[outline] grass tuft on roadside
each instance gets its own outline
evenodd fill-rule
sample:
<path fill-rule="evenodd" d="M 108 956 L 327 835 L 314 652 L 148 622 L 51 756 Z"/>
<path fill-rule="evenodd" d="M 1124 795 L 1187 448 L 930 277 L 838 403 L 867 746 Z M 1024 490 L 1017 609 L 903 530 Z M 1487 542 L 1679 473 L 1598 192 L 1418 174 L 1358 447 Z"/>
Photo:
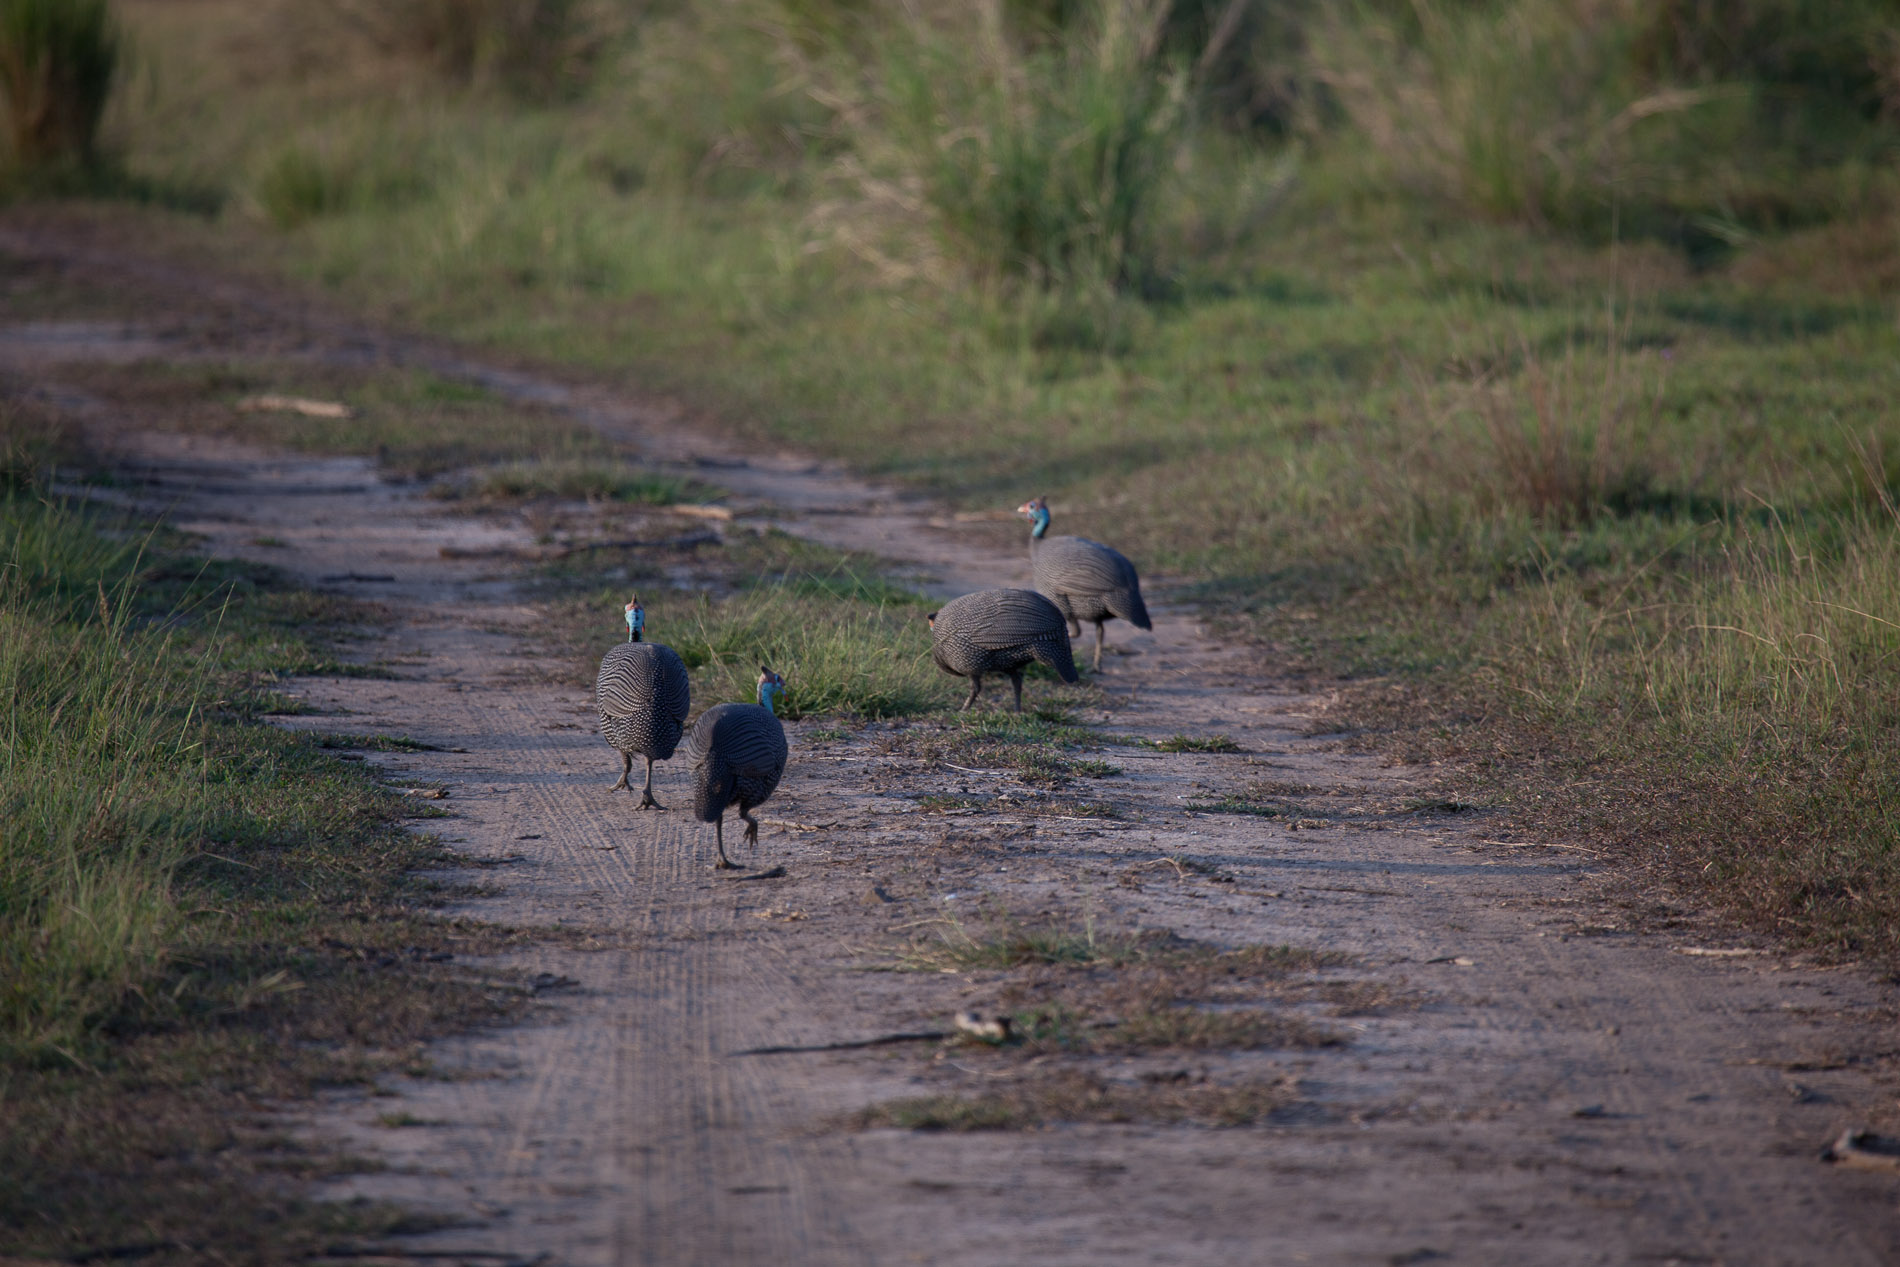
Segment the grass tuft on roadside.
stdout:
<path fill-rule="evenodd" d="M 1132 933 L 1100 928 L 1094 920 L 1025 922 L 998 912 L 977 929 L 958 919 L 946 918 L 935 935 L 912 944 L 898 962 L 908 971 L 956 971 L 1057 965 L 1122 968 L 1138 965 L 1159 966 L 1185 973 L 1271 979 L 1345 963 L 1343 955 L 1282 945 L 1252 945 L 1226 950 L 1163 931 Z"/>
<path fill-rule="evenodd" d="M 938 1092 L 872 1106 L 855 1119 L 856 1126 L 955 1130 L 1028 1129 L 1058 1122 L 1140 1122 L 1240 1126 L 1258 1121 L 1293 1100 L 1296 1087 L 1284 1078 L 1195 1076 L 1177 1068 L 1133 1064 L 1150 1055 L 1322 1048 L 1343 1044 L 1346 1036 L 1294 1008 L 1337 996 L 1351 1003 L 1353 986 L 1315 975 L 1348 964 L 1346 956 L 1281 945 L 1221 947 L 1158 930 L 1137 933 L 1099 928 L 1093 919 L 1023 918 L 998 910 L 986 916 L 981 928 L 947 917 L 932 936 L 915 939 L 895 961 L 899 971 L 971 972 L 1000 994 L 995 1012 L 1010 1021 L 1002 1037 L 963 1039 L 956 1065 L 932 1065 L 933 1080 L 976 1080 L 982 1093 Z"/>
<path fill-rule="evenodd" d="M 0 732 L 0 1105 L 9 1143 L 0 1153 L 0 1230 L 15 1253 L 90 1260 L 136 1243 L 167 1261 L 207 1255 L 229 1260 L 308 1256 L 338 1234 L 391 1231 L 413 1221 L 391 1208 L 321 1206 L 255 1180 L 261 1166 L 300 1176 L 329 1172 L 344 1161 L 258 1124 L 257 1106 L 414 1065 L 424 1037 L 518 1014 L 522 1001 L 503 991 L 455 981 L 443 961 L 498 946 L 510 933 L 430 919 L 431 892 L 409 873 L 449 861 L 430 841 L 402 830 L 417 808 L 329 749 L 335 740 L 274 729 L 258 720 L 277 674 L 326 661 L 324 607 L 267 572 L 183 558 L 167 532 L 55 501 L 40 483 L 61 437 L 20 413 L 5 413 L 0 438 L 28 482 L 0 496 L 8 554 L 0 558 L 0 685 L 11 701 Z"/>
<path fill-rule="evenodd" d="M 1160 740 L 1153 741 L 1147 745 L 1164 752 L 1232 753 L 1243 751 L 1240 745 L 1229 735 L 1191 736 L 1184 734 L 1177 734 Z"/>
<path fill-rule="evenodd" d="M 628 595 L 637 588 L 648 613 L 648 636 L 677 650 L 692 673 L 695 709 L 722 702 L 755 700 L 758 668 L 765 664 L 788 678 L 778 709 L 788 720 L 837 715 L 888 719 L 948 711 L 957 697 L 957 682 L 943 674 L 929 657 L 928 600 L 882 575 L 871 563 L 773 532 L 757 537 L 729 534 L 715 573 L 718 588 L 685 593 L 670 581 L 594 591 L 595 580 L 564 574 L 553 583 L 588 592 L 583 600 L 562 600 L 551 609 L 552 626 L 571 651 L 576 679 L 590 683 Z M 602 633 L 598 642 L 585 635 L 590 627 Z"/>
<path fill-rule="evenodd" d="M 755 701 L 758 667 L 765 664 L 786 677 L 788 685 L 778 707 L 787 719 L 843 714 L 877 718 L 911 715 L 946 708 L 951 693 L 928 656 L 928 631 L 920 604 L 833 598 L 791 577 L 768 580 L 723 600 L 668 594 L 654 598 L 650 618 L 695 674 L 695 704 L 702 707 L 728 700 Z"/>
<path fill-rule="evenodd" d="M 665 506 L 706 501 L 716 491 L 697 481 L 604 462 L 555 461 L 551 462 L 520 462 L 475 471 L 465 482 L 441 482 L 431 489 L 432 495 L 447 499 L 470 498 L 487 501 L 522 500 L 548 498 Z"/>

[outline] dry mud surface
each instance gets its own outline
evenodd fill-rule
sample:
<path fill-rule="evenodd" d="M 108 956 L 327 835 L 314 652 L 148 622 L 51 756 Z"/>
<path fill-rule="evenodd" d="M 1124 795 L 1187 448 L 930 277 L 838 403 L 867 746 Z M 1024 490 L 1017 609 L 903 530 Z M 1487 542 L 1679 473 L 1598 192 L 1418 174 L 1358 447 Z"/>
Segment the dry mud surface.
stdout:
<path fill-rule="evenodd" d="M 1888 1263 L 1900 1260 L 1895 1176 L 1822 1164 L 1820 1149 L 1846 1126 L 1894 1126 L 1894 990 L 1857 967 L 1823 969 L 1736 936 L 1694 910 L 1630 892 L 1580 848 L 1502 838 L 1495 817 L 1420 804 L 1442 773 L 1388 765 L 1313 732 L 1325 701 L 1284 693 L 1254 650 L 1216 645 L 1185 610 L 1160 608 L 1152 636 L 1116 627 L 1094 726 L 1122 736 L 1232 735 L 1244 750 L 1220 755 L 1105 748 L 1117 819 L 1040 812 L 1032 797 L 959 814 L 927 811 L 918 797 L 995 791 L 997 772 L 921 767 L 890 739 L 901 724 L 791 725 L 792 763 L 744 876 L 712 872 L 710 829 L 606 790 L 619 765 L 596 733 L 587 691 L 565 680 L 501 551 L 530 542 L 519 520 L 471 517 L 381 478 L 372 460 L 289 456 L 202 437 L 136 429 L 94 407 L 88 423 L 118 446 L 132 496 L 203 536 L 212 552 L 275 563 L 312 585 L 384 603 L 394 617 L 361 650 L 391 676 L 297 681 L 292 691 L 319 711 L 285 724 L 408 735 L 442 750 L 370 755 L 404 782 L 446 786 L 453 815 L 426 825 L 476 859 L 488 891 L 449 908 L 482 919 L 573 929 L 572 942 L 466 968 L 531 982 L 541 1003 L 529 1024 L 436 1044 L 436 1075 L 333 1096 L 301 1127 L 386 1164 L 322 1194 L 399 1200 L 447 1216 L 451 1225 L 388 1248 L 439 1262 L 598 1264 L 1177 1263 Z M 912 939 L 1002 910 L 1236 945 L 1275 942 L 1343 953 L 1281 1006 L 1346 1040 L 1331 1046 L 1134 1054 L 1095 1061 L 1108 1086 L 1274 1085 L 1280 1107 L 1248 1127 L 1138 1121 L 957 1133 L 862 1128 L 853 1115 L 900 1096 L 982 1093 L 1000 1064 L 926 1041 L 844 1050 L 741 1054 L 943 1028 L 957 1008 L 998 1006 L 1006 973 L 882 972 Z M 659 462 L 717 461 L 719 483 L 797 533 L 886 556 L 941 593 L 1026 580 L 1026 554 L 931 510 L 794 457 L 735 454 L 665 409 L 321 321 L 279 299 L 52 236 L 0 231 L 0 253 L 99 282 L 180 293 L 168 322 L 0 323 L 0 374 L 86 413 L 85 375 L 99 360 L 269 353 L 416 361 L 568 408 Z M 1261 781 L 1300 787 L 1308 818 L 1210 814 L 1186 808 Z M 683 805 L 688 773 L 679 760 L 659 767 L 659 799 Z"/>

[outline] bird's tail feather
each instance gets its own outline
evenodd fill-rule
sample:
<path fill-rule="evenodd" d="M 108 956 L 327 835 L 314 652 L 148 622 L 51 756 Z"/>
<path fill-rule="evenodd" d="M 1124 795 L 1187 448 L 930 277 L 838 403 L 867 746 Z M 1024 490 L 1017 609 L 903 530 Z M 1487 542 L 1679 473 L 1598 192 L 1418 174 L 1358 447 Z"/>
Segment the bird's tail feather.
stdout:
<path fill-rule="evenodd" d="M 1079 680 L 1070 645 L 1066 637 L 1058 643 L 1036 643 L 1032 648 L 1032 655 L 1037 662 L 1055 671 L 1065 683 L 1074 683 Z"/>
<path fill-rule="evenodd" d="M 1152 630 L 1152 624 L 1141 594 L 1138 588 L 1111 595 L 1107 604 L 1115 615 L 1136 627 L 1145 630 Z"/>

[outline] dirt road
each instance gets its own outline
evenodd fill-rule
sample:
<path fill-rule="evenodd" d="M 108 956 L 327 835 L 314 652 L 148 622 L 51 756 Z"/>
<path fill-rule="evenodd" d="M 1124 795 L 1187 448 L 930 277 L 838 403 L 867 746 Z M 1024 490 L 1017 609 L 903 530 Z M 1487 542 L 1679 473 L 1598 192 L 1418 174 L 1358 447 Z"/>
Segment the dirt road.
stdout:
<path fill-rule="evenodd" d="M 442 750 L 373 755 L 405 781 L 447 785 L 454 817 L 430 823 L 456 849 L 485 860 L 492 891 L 450 907 L 478 918 L 577 929 L 579 942 L 468 969 L 525 973 L 546 1005 L 531 1024 L 436 1045 L 435 1075 L 332 1098 L 305 1126 L 388 1164 L 325 1193 L 399 1200 L 446 1215 L 452 1225 L 391 1247 L 449 1262 L 652 1263 L 1882 1263 L 1900 1261 L 1896 1176 L 1821 1164 L 1820 1149 L 1845 1126 L 1895 1127 L 1895 990 L 1856 968 L 1821 969 L 1736 936 L 1694 910 L 1627 889 L 1580 848 L 1503 838 L 1495 815 L 1445 804 L 1441 773 L 1389 766 L 1312 732 L 1325 702 L 1282 692 L 1255 651 L 1214 645 L 1187 611 L 1160 607 L 1152 636 L 1120 629 L 1093 724 L 1116 737 L 1232 736 L 1238 753 L 1108 749 L 1115 817 L 1043 813 L 1001 773 L 917 762 L 904 723 L 791 725 L 792 764 L 746 878 L 712 873 L 708 831 L 681 813 L 634 814 L 580 688 L 552 684 L 537 611 L 501 556 L 467 556 L 531 543 L 520 518 L 473 518 L 381 478 L 371 460 L 294 457 L 186 434 L 130 430 L 95 408 L 89 422 L 119 445 L 131 486 L 220 554 L 267 560 L 323 587 L 378 600 L 394 617 L 363 650 L 393 676 L 299 681 L 292 690 L 320 711 L 285 724 L 409 735 Z M 979 924 L 985 911 L 1174 935 L 1224 947 L 1267 942 L 1340 953 L 1276 1005 L 1337 1041 L 1233 1050 L 1130 1050 L 1090 1066 L 1109 1087 L 1273 1086 L 1277 1107 L 1251 1125 L 1223 1128 L 1148 1115 L 969 1133 L 864 1129 L 855 1114 L 902 1096 L 981 1093 L 1002 1066 L 937 1043 L 742 1055 L 941 1028 L 959 1007 L 1002 1007 L 1018 980 L 1009 971 L 883 972 L 912 938 Z M 1026 551 L 797 457 L 732 453 L 654 405 L 317 320 L 276 296 L 204 282 L 94 246 L 17 231 L 0 233 L 0 255 L 178 297 L 165 322 L 4 324 L 0 374 L 85 412 L 87 368 L 106 358 L 375 350 L 567 408 L 659 463 L 715 461 L 736 502 L 818 541 L 878 551 L 943 593 L 1026 579 Z M 1261 784 L 1277 787 L 1300 812 L 1269 817 L 1192 809 Z M 683 804 L 687 771 L 661 767 L 659 799 Z M 970 795 L 981 808 L 940 813 L 926 795 Z"/>

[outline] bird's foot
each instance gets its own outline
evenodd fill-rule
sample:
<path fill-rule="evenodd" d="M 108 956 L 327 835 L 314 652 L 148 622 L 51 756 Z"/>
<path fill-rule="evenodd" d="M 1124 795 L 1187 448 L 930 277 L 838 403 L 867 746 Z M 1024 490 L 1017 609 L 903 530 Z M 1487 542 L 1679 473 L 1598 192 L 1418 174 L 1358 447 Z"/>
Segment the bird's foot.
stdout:
<path fill-rule="evenodd" d="M 636 808 L 640 810 L 652 810 L 663 811 L 667 808 L 653 798 L 650 793 L 643 793 L 642 798 Z"/>
<path fill-rule="evenodd" d="M 715 869 L 720 871 L 737 870 L 743 869 L 738 865 L 725 858 L 721 857 L 715 864 Z"/>
<path fill-rule="evenodd" d="M 609 787 L 609 791 L 627 789 L 631 790 L 627 778 L 623 775 L 617 782 Z"/>

